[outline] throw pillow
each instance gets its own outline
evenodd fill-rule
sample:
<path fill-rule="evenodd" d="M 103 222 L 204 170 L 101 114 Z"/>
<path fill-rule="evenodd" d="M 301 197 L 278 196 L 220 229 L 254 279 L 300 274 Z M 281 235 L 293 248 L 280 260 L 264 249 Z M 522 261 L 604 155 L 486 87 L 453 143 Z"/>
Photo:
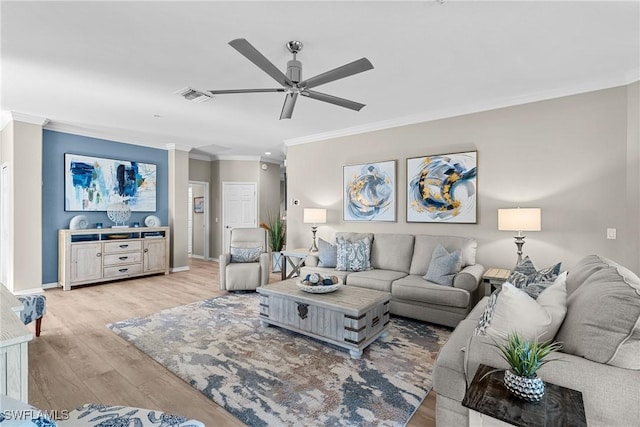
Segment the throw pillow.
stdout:
<path fill-rule="evenodd" d="M 509 333 L 516 331 L 527 340 L 537 339 L 541 342 L 552 340 L 555 336 L 563 321 L 567 311 L 566 272 L 556 278 L 553 284 L 543 291 L 536 301 L 524 292 L 507 282 L 504 283 L 497 299 L 489 325 L 485 327 L 484 334 L 499 339 L 505 339 Z"/>
<path fill-rule="evenodd" d="M 537 270 L 529 258 L 527 256 L 523 262 L 517 265 L 506 281 L 518 288 L 523 288 L 533 283 L 540 283 L 544 281 L 554 281 L 560 271 L 561 263 L 558 263 L 543 269 Z"/>
<path fill-rule="evenodd" d="M 319 257 L 318 267 L 335 268 L 337 263 L 337 246 L 330 243 L 320 238 L 318 241 L 318 259 Z"/>
<path fill-rule="evenodd" d="M 456 250 L 450 253 L 440 243 L 433 251 L 431 260 L 426 275 L 422 277 L 431 282 L 441 285 L 448 286 L 452 286 L 454 277 L 462 269 L 462 255 L 461 250 Z"/>
<path fill-rule="evenodd" d="M 232 263 L 240 263 L 257 262 L 262 252 L 262 247 L 247 248 L 239 247 L 232 247 L 230 248 L 231 260 Z"/>
<path fill-rule="evenodd" d="M 485 304 L 484 310 L 479 319 L 478 324 L 475 329 L 474 332 L 475 335 L 486 335 L 486 330 L 489 326 L 491 322 L 495 308 L 496 304 L 501 288 L 498 288 L 490 295 L 486 305 Z"/>
<path fill-rule="evenodd" d="M 370 239 L 364 239 L 353 242 L 349 242 L 343 239 L 338 239 L 336 244 L 337 248 L 336 269 L 344 271 L 362 271 L 370 269 Z"/>

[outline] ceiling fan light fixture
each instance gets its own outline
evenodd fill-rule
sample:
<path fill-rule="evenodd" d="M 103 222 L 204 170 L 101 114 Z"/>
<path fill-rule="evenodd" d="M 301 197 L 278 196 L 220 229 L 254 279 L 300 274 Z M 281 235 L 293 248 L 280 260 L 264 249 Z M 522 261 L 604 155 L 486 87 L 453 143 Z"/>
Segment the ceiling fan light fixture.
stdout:
<path fill-rule="evenodd" d="M 206 102 L 214 98 L 213 96 L 204 92 L 194 89 L 190 87 L 186 87 L 176 92 L 178 94 L 182 96 L 187 100 L 192 101 L 197 103 L 201 103 Z"/>

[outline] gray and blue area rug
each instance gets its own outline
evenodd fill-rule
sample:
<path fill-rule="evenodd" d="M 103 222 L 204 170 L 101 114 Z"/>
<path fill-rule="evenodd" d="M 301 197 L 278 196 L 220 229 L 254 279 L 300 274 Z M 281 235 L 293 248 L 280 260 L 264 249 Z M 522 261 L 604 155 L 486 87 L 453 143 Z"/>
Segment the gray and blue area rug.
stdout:
<path fill-rule="evenodd" d="M 258 315 L 258 298 L 256 293 L 219 297 L 165 310 L 149 316 L 130 319 L 107 325 L 110 329 L 187 382 L 249 426 L 405 426 L 432 387 L 432 369 L 437 353 L 450 335 L 450 329 L 397 317 L 392 318 L 389 335 L 376 341 L 365 350 L 361 360 L 352 360 L 348 352 L 280 328 L 260 326 Z"/>

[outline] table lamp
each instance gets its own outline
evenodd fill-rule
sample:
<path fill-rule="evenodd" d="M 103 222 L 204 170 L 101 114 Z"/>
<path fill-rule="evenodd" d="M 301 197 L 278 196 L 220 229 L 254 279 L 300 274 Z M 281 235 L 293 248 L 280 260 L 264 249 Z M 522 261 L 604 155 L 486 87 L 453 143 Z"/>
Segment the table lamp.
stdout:
<path fill-rule="evenodd" d="M 517 264 L 522 261 L 522 248 L 525 236 L 521 233 L 524 231 L 541 231 L 541 208 L 508 208 L 506 209 L 498 209 L 498 230 L 503 231 L 515 231 L 519 232 L 514 237 L 518 255 Z"/>
<path fill-rule="evenodd" d="M 318 248 L 316 242 L 317 224 L 322 224 L 326 223 L 326 209 L 320 208 L 305 208 L 303 216 L 303 222 L 309 224 L 313 224 L 311 228 L 313 236 L 313 241 L 312 245 L 309 249 L 310 252 L 317 252 Z"/>

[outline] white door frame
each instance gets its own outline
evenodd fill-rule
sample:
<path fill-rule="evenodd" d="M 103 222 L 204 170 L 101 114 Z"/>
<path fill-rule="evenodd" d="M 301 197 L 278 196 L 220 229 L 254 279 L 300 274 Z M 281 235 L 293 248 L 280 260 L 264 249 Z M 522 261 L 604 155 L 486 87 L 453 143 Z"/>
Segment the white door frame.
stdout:
<path fill-rule="evenodd" d="M 9 229 L 9 182 L 9 164 L 5 162 L 0 165 L 0 282 L 12 290 L 13 284 L 9 284 L 9 246 L 10 242 Z"/>
<path fill-rule="evenodd" d="M 259 205 L 258 194 L 257 190 L 258 188 L 257 182 L 244 182 L 226 181 L 222 181 L 222 190 L 221 213 L 222 220 L 221 222 L 220 229 L 222 238 L 221 241 L 222 247 L 220 253 L 225 253 L 227 250 L 226 234 L 225 227 L 227 222 L 225 216 L 225 206 L 227 186 L 232 185 L 252 185 L 254 188 L 255 211 L 254 214 L 255 222 L 254 227 L 258 227 L 258 209 Z"/>
<path fill-rule="evenodd" d="M 209 254 L 210 227 L 210 222 L 211 212 L 209 208 L 209 182 L 201 181 L 189 180 L 189 184 L 196 184 L 204 186 L 204 194 L 205 224 L 205 228 L 204 232 L 205 234 L 204 243 L 204 259 L 210 259 Z"/>

